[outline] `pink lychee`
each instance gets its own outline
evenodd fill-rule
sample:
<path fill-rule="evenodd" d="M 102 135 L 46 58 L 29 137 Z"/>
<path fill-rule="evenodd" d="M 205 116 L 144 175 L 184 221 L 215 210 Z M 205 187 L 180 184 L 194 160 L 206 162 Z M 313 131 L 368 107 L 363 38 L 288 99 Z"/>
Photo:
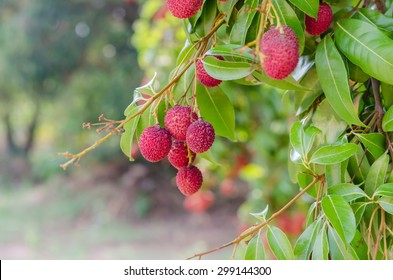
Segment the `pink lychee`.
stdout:
<path fill-rule="evenodd" d="M 168 154 L 171 148 L 172 142 L 172 138 L 170 134 L 166 129 L 162 128 L 158 125 L 154 125 L 147 128 L 143 131 L 140 137 L 139 146 L 141 153 L 145 159 L 151 162 L 157 162 L 165 158 Z"/>
<path fill-rule="evenodd" d="M 210 76 L 206 71 L 203 64 L 202 60 L 199 59 L 196 64 L 196 71 L 198 80 L 205 86 L 208 87 L 215 87 L 219 85 L 222 81 L 218 79 L 216 79 Z M 215 56 L 216 58 L 220 60 L 224 60 L 223 57 L 219 56 Z"/>
<path fill-rule="evenodd" d="M 210 123 L 200 119 L 190 125 L 187 130 L 186 140 L 190 150 L 196 153 L 201 153 L 205 152 L 210 149 L 215 139 L 215 132 L 213 127 Z"/>
<path fill-rule="evenodd" d="M 201 171 L 196 167 L 192 165 L 193 166 L 189 166 L 183 167 L 178 171 L 176 178 L 176 183 L 178 187 L 182 194 L 186 195 L 184 196 L 189 196 L 195 193 L 199 190 L 201 186 L 203 181 L 203 177 Z"/>
<path fill-rule="evenodd" d="M 196 14 L 202 6 L 203 4 L 203 0 L 167 0 L 167 4 L 168 8 L 172 14 L 174 16 L 178 18 L 189 18 Z"/>
<path fill-rule="evenodd" d="M 331 8 L 327 3 L 323 3 L 321 4 L 320 4 L 318 12 L 317 19 L 315 19 L 307 15 L 306 14 L 305 22 L 306 30 L 309 34 L 314 35 L 319 35 L 323 33 L 327 30 L 330 25 L 332 21 L 333 15 Z"/>
<path fill-rule="evenodd" d="M 187 130 L 191 123 L 197 120 L 198 118 L 197 114 L 189 107 L 177 105 L 172 108 L 168 110 L 164 118 L 164 123 L 166 128 L 175 139 L 180 140 L 186 140 L 186 134 Z"/>
<path fill-rule="evenodd" d="M 176 168 L 179 169 L 183 167 L 187 166 L 192 163 L 195 159 L 196 154 L 188 149 L 186 142 L 180 140 L 177 140 L 173 141 L 171 149 L 168 155 L 168 159 L 171 164 Z"/>

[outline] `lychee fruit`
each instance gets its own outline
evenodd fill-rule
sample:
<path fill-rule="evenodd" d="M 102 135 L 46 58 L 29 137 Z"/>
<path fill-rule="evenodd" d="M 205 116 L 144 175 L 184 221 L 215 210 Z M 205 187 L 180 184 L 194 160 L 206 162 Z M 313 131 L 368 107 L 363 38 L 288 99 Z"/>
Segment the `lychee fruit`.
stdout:
<path fill-rule="evenodd" d="M 145 159 L 151 162 L 157 162 L 165 158 L 168 154 L 171 148 L 172 144 L 172 138 L 170 133 L 166 129 L 162 128 L 158 125 L 154 125 L 147 128 L 143 131 L 140 137 L 139 146 L 141 153 Z"/>
<path fill-rule="evenodd" d="M 183 202 L 183 205 L 186 210 L 192 213 L 200 214 L 205 212 L 209 207 L 211 207 L 215 200 L 215 196 L 213 192 L 209 191 L 204 191 L 206 192 L 199 192 L 196 194 L 192 196 L 186 197 Z"/>
<path fill-rule="evenodd" d="M 218 79 L 216 79 L 210 76 L 206 71 L 204 67 L 203 63 L 201 59 L 199 59 L 196 64 L 196 71 L 197 77 L 201 84 L 202 84 L 207 87 L 215 87 L 219 85 L 222 81 Z M 213 56 L 220 60 L 224 60 L 223 57 L 219 56 Z"/>
<path fill-rule="evenodd" d="M 306 14 L 305 22 L 306 30 L 309 34 L 314 35 L 319 35 L 323 33 L 327 30 L 330 25 L 332 21 L 333 15 L 331 8 L 327 3 L 323 3 L 321 4 L 320 4 L 318 12 L 317 19 L 315 19 L 307 15 Z"/>
<path fill-rule="evenodd" d="M 189 18 L 196 14 L 202 6 L 203 4 L 203 0 L 167 0 L 167 4 L 168 8 L 172 14 L 174 16 L 178 18 Z"/>
<path fill-rule="evenodd" d="M 284 28 L 288 31 L 284 31 L 284 33 L 278 32 L 274 29 L 267 31 L 264 35 L 261 41 L 261 54 L 263 58 L 263 69 L 268 76 L 274 79 L 280 80 L 285 78 L 291 74 L 296 67 L 299 60 L 299 50 L 297 38 L 295 39 L 289 30 L 290 29 Z"/>
<path fill-rule="evenodd" d="M 177 140 L 173 141 L 172 146 L 169 152 L 168 157 L 169 162 L 176 168 L 179 169 L 186 166 L 194 162 L 196 154 L 188 149 L 186 142 L 180 140 Z"/>
<path fill-rule="evenodd" d="M 282 30 L 274 25 L 271 25 L 270 29 L 266 32 L 265 33 L 263 37 L 264 37 L 264 41 L 268 41 L 274 38 L 276 38 L 282 36 L 291 41 L 298 46 L 299 46 L 298 38 L 294 31 L 288 26 L 284 25 L 282 25 Z M 283 31 L 283 33 L 280 32 Z"/>
<path fill-rule="evenodd" d="M 177 105 L 172 108 L 168 110 L 164 118 L 164 123 L 166 128 L 175 139 L 180 140 L 186 140 L 186 133 L 188 128 L 192 122 L 197 121 L 198 117 L 196 113 L 192 111 L 190 107 Z"/>
<path fill-rule="evenodd" d="M 215 139 L 215 132 L 213 126 L 208 122 L 199 119 L 190 125 L 187 130 L 186 139 L 188 146 L 190 150 L 196 153 L 201 153 L 205 152 L 210 149 Z"/>
<path fill-rule="evenodd" d="M 199 190 L 201 186 L 203 181 L 203 177 L 201 171 L 196 167 L 192 165 L 190 166 L 186 166 L 181 168 L 178 172 L 176 178 L 176 183 L 179 189 L 183 195 L 188 196 L 189 196 L 195 193 Z"/>

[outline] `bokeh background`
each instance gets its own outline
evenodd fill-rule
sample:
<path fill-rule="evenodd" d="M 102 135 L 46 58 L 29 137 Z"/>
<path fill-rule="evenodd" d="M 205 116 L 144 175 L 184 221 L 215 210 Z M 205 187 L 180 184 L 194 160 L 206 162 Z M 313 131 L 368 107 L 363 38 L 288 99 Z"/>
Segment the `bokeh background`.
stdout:
<path fill-rule="evenodd" d="M 57 156 L 58 152 L 77 152 L 101 137 L 94 129 L 81 128 L 83 123 L 95 123 L 102 113 L 107 119 L 121 120 L 125 109 L 132 100 L 134 89 L 150 80 L 157 71 L 158 85 L 164 86 L 186 39 L 183 23 L 169 14 L 162 0 L 135 1 L 131 0 L 0 0 L 0 259 L 183 259 L 231 240 L 250 225 L 256 222 L 250 213 L 259 212 L 269 205 L 269 211 L 273 211 L 286 203 L 298 191 L 288 174 L 288 128 L 294 113 L 288 95 L 268 87 L 252 87 L 226 82 L 221 85 L 235 106 L 238 143 L 234 143 L 222 138 L 217 139 L 212 149 L 212 160 L 200 160 L 197 164 L 203 171 L 205 179 L 202 192 L 186 199 L 177 190 L 174 179 L 176 172 L 167 161 L 152 165 L 139 156 L 137 147 L 132 151 L 137 161 L 129 162 L 119 148 L 119 137 L 115 137 L 82 159 L 79 166 L 63 171 L 59 166 L 65 160 Z M 277 219 L 276 224 L 292 238 L 303 230 L 307 197 L 304 201 Z M 230 258 L 230 248 L 206 257 L 217 259 Z"/>

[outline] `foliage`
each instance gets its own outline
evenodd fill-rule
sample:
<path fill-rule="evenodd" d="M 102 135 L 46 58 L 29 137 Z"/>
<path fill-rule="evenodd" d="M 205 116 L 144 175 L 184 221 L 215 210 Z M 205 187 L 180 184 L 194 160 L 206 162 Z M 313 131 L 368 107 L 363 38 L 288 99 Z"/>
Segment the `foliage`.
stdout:
<path fill-rule="evenodd" d="M 146 86 L 135 89 L 134 101 L 125 111 L 126 118 L 116 128 L 124 128 L 121 144 L 128 157 L 132 138 L 139 138 L 138 130 L 160 121 L 160 103 L 164 109 L 177 104 L 186 104 L 199 109 L 200 115 L 213 124 L 218 135 L 232 141 L 238 140 L 246 142 L 254 136 L 260 144 L 266 140 L 255 135 L 243 138 L 235 127 L 237 115 L 248 119 L 245 124 L 248 135 L 253 134 L 255 126 L 253 112 L 243 113 L 238 103 L 240 99 L 247 104 L 258 101 L 247 108 L 258 106 L 259 111 L 269 110 L 270 103 L 264 104 L 258 88 L 278 88 L 286 91 L 282 102 L 294 104 L 297 120 L 293 121 L 289 130 L 289 176 L 302 190 L 279 210 L 268 216 L 267 210 L 258 215 L 259 222 L 243 232 L 231 242 L 225 244 L 214 251 L 233 245 L 235 254 L 237 248 L 246 245 L 245 259 L 273 256 L 278 259 L 391 259 L 393 250 L 393 209 L 392 168 L 393 148 L 391 140 L 393 67 L 392 1 L 329 1 L 334 12 L 334 19 L 329 29 L 320 36 L 311 36 L 304 32 L 304 15 L 315 17 L 320 1 L 250 0 L 240 1 L 232 0 L 225 2 L 207 0 L 199 13 L 183 22 L 185 29 L 185 43 L 176 60 L 176 66 L 170 73 L 168 82 L 159 74 L 158 81 L 153 80 Z M 261 68 L 264 58 L 260 51 L 262 34 L 273 24 L 277 26 L 287 25 L 293 29 L 298 39 L 301 58 L 297 68 L 292 75 L 282 80 L 274 80 L 266 75 Z M 295 243 L 294 249 L 285 233 L 270 223 L 306 193 L 312 201 L 307 218 L 306 228 Z M 195 78 L 195 64 L 198 59 L 204 58 L 205 54 L 224 56 L 224 61 L 210 57 L 203 61 L 206 71 L 213 77 L 224 81 L 219 87 L 211 89 L 201 86 Z M 72 159 L 63 165 L 64 169 L 92 149 L 89 148 L 76 155 L 65 154 Z M 265 234 L 268 247 L 254 240 Z M 113 136 L 113 131 L 95 144 L 93 148 Z M 194 256 L 199 258 L 213 251 L 208 251 Z M 148 1 L 147 5 L 159 4 L 155 1 Z M 264 252 L 269 246 L 271 254 Z M 278 94 L 273 91 L 268 94 Z"/>

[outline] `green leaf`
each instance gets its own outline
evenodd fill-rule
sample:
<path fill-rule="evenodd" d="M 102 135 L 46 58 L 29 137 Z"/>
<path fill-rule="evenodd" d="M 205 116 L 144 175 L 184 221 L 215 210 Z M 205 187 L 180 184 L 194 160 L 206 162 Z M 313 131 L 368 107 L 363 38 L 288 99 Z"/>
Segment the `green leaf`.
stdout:
<path fill-rule="evenodd" d="M 335 164 L 344 161 L 356 153 L 356 148 L 357 150 L 356 144 L 350 143 L 346 144 L 338 145 L 331 145 L 325 146 L 317 150 L 312 156 L 310 160 L 310 162 L 320 164 Z"/>
<path fill-rule="evenodd" d="M 221 136 L 226 137 L 233 141 L 236 141 L 235 134 L 235 115 L 233 106 L 229 99 L 221 89 L 220 87 L 207 88 L 197 83 L 197 92 L 196 92 L 198 107 L 199 105 L 201 116 L 207 121 L 211 123 L 215 130 L 216 134 Z"/>
<path fill-rule="evenodd" d="M 267 205 L 264 210 L 260 211 L 262 212 L 254 213 L 250 213 L 250 215 L 254 216 L 256 218 L 261 221 L 265 221 L 266 220 L 266 216 L 268 212 L 269 206 Z"/>
<path fill-rule="evenodd" d="M 293 125 L 290 132 L 290 141 L 295 151 L 303 157 L 305 156 L 304 141 L 304 132 L 302 123 L 299 121 L 298 121 L 293 124 Z"/>
<path fill-rule="evenodd" d="M 355 17 L 359 19 L 374 25 L 381 30 L 387 32 L 393 32 L 393 18 L 384 15 L 375 10 L 370 9 L 366 8 L 360 8 L 355 15 Z"/>
<path fill-rule="evenodd" d="M 354 124 L 364 126 L 364 124 L 359 120 L 357 112 L 352 100 L 349 85 L 348 74 L 341 55 L 335 47 L 333 41 L 330 36 L 325 36 L 317 48 L 316 59 L 316 67 L 318 76 L 323 90 L 328 101 L 337 115 L 349 124 Z"/>
<path fill-rule="evenodd" d="M 279 260 L 290 260 L 294 259 L 294 257 L 291 245 L 287 237 L 284 232 L 283 232 L 278 228 L 273 226 L 269 226 L 267 232 L 267 239 L 269 246 L 275 257 Z"/>
<path fill-rule="evenodd" d="M 358 184 L 363 183 L 365 180 L 369 171 L 370 167 L 369 161 L 368 160 L 366 156 L 366 154 L 361 145 L 357 145 L 357 149 L 355 154 L 351 157 L 350 157 L 348 165 L 348 172 L 350 176 L 354 178 L 354 182 Z"/>
<path fill-rule="evenodd" d="M 249 49 L 251 48 L 246 48 L 242 45 L 229 44 L 225 45 L 219 45 L 207 51 L 206 54 L 213 55 L 221 56 L 225 57 L 229 57 L 242 60 L 243 59 L 252 62 L 254 62 L 256 58 L 255 54 L 253 54 L 253 50 Z"/>
<path fill-rule="evenodd" d="M 326 216 L 337 232 L 342 240 L 349 244 L 353 238 L 355 234 L 356 228 L 356 222 L 354 214 L 352 210 L 347 201 L 343 197 L 332 194 L 324 197 L 321 202 L 322 208 Z"/>
<path fill-rule="evenodd" d="M 381 185 L 385 182 L 385 177 L 387 172 L 389 161 L 389 156 L 386 154 L 384 154 L 374 162 L 370 168 L 369 172 L 367 175 L 365 183 L 365 191 L 367 195 L 372 196 L 377 187 Z"/>
<path fill-rule="evenodd" d="M 383 197 L 378 200 L 379 205 L 387 212 L 392 215 L 393 215 L 393 199 L 391 198 L 385 198 Z"/>
<path fill-rule="evenodd" d="M 356 134 L 356 135 L 362 143 L 367 149 L 375 158 L 379 158 L 384 153 L 386 149 L 384 148 L 385 144 L 385 137 L 383 134 L 379 133 L 370 133 L 366 134 Z"/>
<path fill-rule="evenodd" d="M 204 58 L 202 62 L 207 73 L 211 76 L 217 79 L 224 80 L 233 80 L 240 79 L 249 75 L 254 71 L 253 67 L 250 63 L 242 62 L 236 62 L 226 61 L 220 60 L 212 56 L 209 56 Z"/>
<path fill-rule="evenodd" d="M 302 11 L 310 16 L 310 17 L 317 18 L 319 6 L 319 0 L 289 0 L 290 2 Z"/>
<path fill-rule="evenodd" d="M 256 13 L 256 8 L 258 7 L 259 1 L 257 0 L 245 0 L 244 4 L 237 14 L 236 19 L 231 31 L 230 36 L 230 43 L 235 44 L 239 44 L 244 45 L 246 40 L 247 32 L 251 24 Z"/>
<path fill-rule="evenodd" d="M 308 126 L 304 132 L 304 153 L 307 154 L 308 154 L 312 147 L 316 136 L 321 133 L 321 130 L 313 126 Z"/>
<path fill-rule="evenodd" d="M 299 41 L 299 54 L 302 54 L 304 49 L 305 42 L 305 38 L 304 31 L 298 18 L 295 12 L 289 4 L 284 0 L 272 0 L 273 4 L 278 14 L 277 16 L 278 16 L 282 24 L 289 26 L 294 32 L 297 36 Z"/>
<path fill-rule="evenodd" d="M 172 91 L 174 99 L 177 100 L 181 99 L 184 95 L 188 97 L 191 96 L 193 83 L 195 82 L 195 67 L 191 67 L 185 72 L 187 73 L 183 74 L 179 80 L 174 86 Z"/>
<path fill-rule="evenodd" d="M 362 218 L 366 208 L 368 204 L 367 204 L 363 202 L 358 202 L 351 204 L 351 207 L 353 211 L 355 216 L 356 224 L 358 226 Z"/>
<path fill-rule="evenodd" d="M 387 132 L 389 132 L 393 131 L 393 106 L 390 106 L 388 110 L 385 114 L 383 118 L 382 125 L 383 130 Z"/>
<path fill-rule="evenodd" d="M 263 72 L 258 71 L 254 71 L 253 74 L 254 77 L 261 82 L 266 83 L 266 84 L 276 88 L 287 90 L 293 90 L 304 91 L 308 90 L 308 88 L 301 85 L 291 76 L 288 76 L 287 78 L 280 80 L 273 79 L 269 77 Z"/>
<path fill-rule="evenodd" d="M 296 259 L 301 260 L 308 260 L 312 251 L 316 237 L 318 233 L 321 224 L 321 220 L 316 220 L 318 221 L 315 221 L 309 226 L 306 229 L 300 236 L 296 242 L 294 249 L 294 254 Z"/>
<path fill-rule="evenodd" d="M 122 135 L 121 134 L 120 145 L 121 149 L 124 154 L 128 157 L 130 161 L 133 161 L 132 152 L 131 154 L 134 136 L 140 119 L 140 114 L 133 119 L 124 125 L 124 131 Z M 128 110 L 128 115 L 125 116 L 128 117 L 135 113 L 139 110 L 139 107 L 135 106 L 134 105 L 133 110 Z"/>
<path fill-rule="evenodd" d="M 246 260 L 264 260 L 265 258 L 265 253 L 263 243 L 261 237 L 258 235 L 255 236 L 255 237 L 250 240 L 247 246 L 244 258 Z"/>
<path fill-rule="evenodd" d="M 390 85 L 385 83 L 381 83 L 381 93 L 383 98 L 384 106 L 390 109 L 391 106 L 393 106 L 393 85 Z M 390 125 L 389 126 L 390 128 Z"/>
<path fill-rule="evenodd" d="M 328 260 L 329 248 L 328 238 L 327 235 L 326 230 L 324 227 L 323 229 L 319 231 L 318 235 L 316 237 L 313 248 L 312 255 L 312 259 L 315 260 Z"/>
<path fill-rule="evenodd" d="M 379 186 L 373 195 L 374 196 L 381 196 L 393 198 L 393 183 L 386 183 L 388 184 L 384 184 L 380 186 Z"/>
<path fill-rule="evenodd" d="M 336 23 L 335 36 L 337 45 L 347 58 L 353 63 L 358 66 L 366 73 L 381 81 L 389 84 L 393 84 L 393 41 L 382 32 L 372 25 L 357 19 L 344 19 Z"/>
<path fill-rule="evenodd" d="M 340 238 L 340 237 L 334 228 L 330 227 L 328 229 L 328 238 L 330 255 L 332 260 L 352 260 L 354 259 L 347 249 L 347 247 L 344 243 Z"/>
<path fill-rule="evenodd" d="M 218 1 L 220 2 L 217 3 L 219 11 L 225 15 L 225 18 L 227 22 L 228 22 L 231 16 L 232 12 L 232 11 L 234 7 L 237 2 L 237 0 L 229 0 L 225 2 Z"/>
<path fill-rule="evenodd" d="M 366 193 L 356 185 L 347 183 L 343 183 L 341 184 L 340 184 L 329 187 L 328 192 L 331 194 L 337 195 L 342 197 L 348 202 L 350 202 L 359 198 L 366 197 L 367 197 Z"/>
<path fill-rule="evenodd" d="M 308 212 L 307 211 L 306 221 L 306 225 L 307 227 L 313 223 L 314 222 L 314 218 L 315 212 L 316 204 L 314 201 L 310 206 Z"/>

